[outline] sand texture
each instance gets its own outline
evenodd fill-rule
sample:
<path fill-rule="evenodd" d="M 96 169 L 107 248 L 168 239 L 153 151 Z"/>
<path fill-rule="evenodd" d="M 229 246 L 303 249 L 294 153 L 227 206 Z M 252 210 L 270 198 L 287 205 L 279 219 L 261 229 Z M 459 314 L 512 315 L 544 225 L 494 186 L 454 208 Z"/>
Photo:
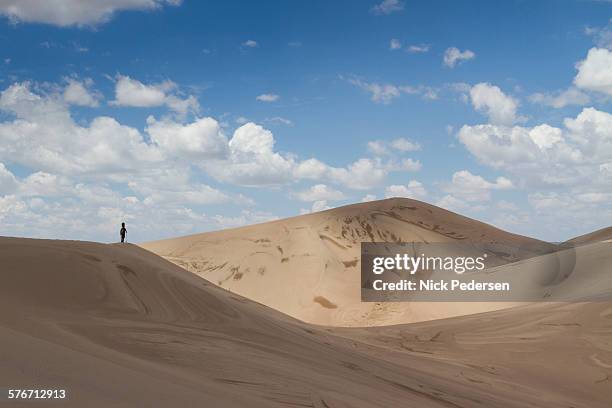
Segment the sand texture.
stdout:
<path fill-rule="evenodd" d="M 0 238 L 0 384 L 15 388 L 48 387 L 67 388 L 70 400 L 56 403 L 39 401 L 9 406 L 114 407 L 280 407 L 295 406 L 326 407 L 609 407 L 612 399 L 612 305 L 606 302 L 533 304 L 507 310 L 408 325 L 370 328 L 329 328 L 302 323 L 265 306 L 229 292 L 134 245 L 107 245 L 82 242 Z M 602 244 L 593 249 L 603 262 L 611 262 L 610 244 Z"/>
<path fill-rule="evenodd" d="M 486 224 L 416 200 L 397 198 L 352 205 L 312 214 L 257 225 L 142 244 L 143 247 L 224 288 L 281 311 L 300 320 L 316 324 L 339 326 L 375 326 L 415 322 L 498 309 L 507 305 L 493 303 L 479 304 L 470 303 L 453 305 L 408 303 L 362 303 L 360 295 L 360 242 L 462 242 L 492 243 L 508 248 L 509 255 L 505 262 L 515 261 L 552 251 L 556 246 L 545 242 L 506 232 Z"/>

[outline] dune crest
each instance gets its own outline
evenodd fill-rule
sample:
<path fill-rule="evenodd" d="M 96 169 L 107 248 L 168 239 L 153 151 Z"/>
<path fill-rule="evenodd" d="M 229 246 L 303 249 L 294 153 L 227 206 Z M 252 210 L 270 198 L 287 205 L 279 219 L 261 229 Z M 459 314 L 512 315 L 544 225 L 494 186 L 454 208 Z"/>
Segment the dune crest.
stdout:
<path fill-rule="evenodd" d="M 141 246 L 222 287 L 307 322 L 335 326 L 376 326 L 420 321 L 498 309 L 508 305 L 491 303 L 481 304 L 474 303 L 454 304 L 362 303 L 360 297 L 360 242 L 469 242 L 492 243 L 514 249 L 507 261 L 522 259 L 552 251 L 555 245 L 503 231 L 492 226 L 419 201 L 403 198 L 394 198 L 345 206 L 321 212 L 256 225 L 141 244 Z"/>
<path fill-rule="evenodd" d="M 592 243 L 597 242 L 608 241 L 612 240 L 612 227 L 606 227 L 608 228 L 603 228 L 590 233 L 585 234 L 571 239 L 566 242 L 576 245 L 580 245 Z"/>

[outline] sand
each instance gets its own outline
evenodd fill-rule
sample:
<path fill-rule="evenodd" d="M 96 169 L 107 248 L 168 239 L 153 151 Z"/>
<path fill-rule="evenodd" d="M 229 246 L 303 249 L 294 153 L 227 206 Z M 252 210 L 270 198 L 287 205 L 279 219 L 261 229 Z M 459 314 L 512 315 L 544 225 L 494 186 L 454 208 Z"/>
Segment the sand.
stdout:
<path fill-rule="evenodd" d="M 532 304 L 500 311 L 406 325 L 370 328 L 332 328 L 307 324 L 221 288 L 137 246 L 7 238 L 0 238 L 0 384 L 6 388 L 54 387 L 67 389 L 69 401 L 11 404 L 6 406 L 118 407 L 282 407 L 293 406 L 332 407 L 609 407 L 612 399 L 612 306 L 609 302 Z M 582 247 L 610 268 L 612 259 L 611 243 Z M 575 270 L 574 277 L 580 282 L 589 282 L 590 270 Z"/>
<path fill-rule="evenodd" d="M 609 407 L 612 396 L 612 243 L 590 238 L 577 247 L 561 249 L 554 245 L 505 232 L 493 227 L 417 201 L 396 199 L 356 205 L 254 226 L 145 244 L 141 247 L 130 244 L 104 244 L 75 241 L 0 238 L 0 388 L 54 388 L 67 390 L 68 401 L 0 402 L 0 406 L 123 407 L 289 407 L 563 407 L 590 408 Z M 514 250 L 504 264 L 486 272 L 491 279 L 509 280 L 531 298 L 547 302 L 467 303 L 418 302 L 359 304 L 359 242 L 371 240 L 393 242 L 493 242 Z"/>
<path fill-rule="evenodd" d="M 421 303 L 362 303 L 360 293 L 360 242 L 460 242 L 494 243 L 516 252 L 503 262 L 528 258 L 555 250 L 554 245 L 527 237 L 509 233 L 494 227 L 423 202 L 402 198 L 396 198 L 352 205 L 312 214 L 256 225 L 141 244 L 141 246 L 224 288 L 309 323 L 336 326 L 377 326 L 415 322 L 450 317 L 503 308 L 513 305 L 502 303 L 427 304 Z"/>
<path fill-rule="evenodd" d="M 607 241 L 612 240 L 612 227 L 606 227 L 608 228 L 603 228 L 596 231 L 579 236 L 571 239 L 566 242 L 576 245 L 580 245 L 597 242 Z"/>

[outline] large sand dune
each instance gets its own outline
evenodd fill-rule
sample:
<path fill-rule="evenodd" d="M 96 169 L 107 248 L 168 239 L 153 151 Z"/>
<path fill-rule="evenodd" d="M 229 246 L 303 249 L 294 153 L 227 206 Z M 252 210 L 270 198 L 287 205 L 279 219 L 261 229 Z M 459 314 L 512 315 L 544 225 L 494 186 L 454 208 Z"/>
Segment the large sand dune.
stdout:
<path fill-rule="evenodd" d="M 233 407 L 309 406 L 314 407 L 608 407 L 612 398 L 612 306 L 606 302 L 553 304 L 541 303 L 491 313 L 384 328 L 335 329 L 309 325 L 222 289 L 136 246 L 75 242 L 0 238 L 0 384 L 6 388 L 66 388 L 70 399 L 55 404 L 38 401 L 23 406 L 102 407 Z M 604 269 L 612 263 L 611 244 L 603 243 L 581 247 L 578 251 L 589 250 Z M 590 270 L 575 271 L 588 279 Z"/>
<path fill-rule="evenodd" d="M 470 242 L 494 244 L 507 250 L 502 262 L 510 262 L 549 252 L 555 249 L 554 245 L 526 237 L 506 232 L 489 225 L 416 200 L 397 198 L 346 206 L 326 211 L 252 226 L 141 244 L 146 248 L 224 288 L 269 306 L 306 322 L 337 326 L 371 326 L 395 324 L 435 319 L 497 309 L 510 305 L 497 303 L 434 304 L 414 303 L 362 303 L 360 296 L 360 242 Z"/>

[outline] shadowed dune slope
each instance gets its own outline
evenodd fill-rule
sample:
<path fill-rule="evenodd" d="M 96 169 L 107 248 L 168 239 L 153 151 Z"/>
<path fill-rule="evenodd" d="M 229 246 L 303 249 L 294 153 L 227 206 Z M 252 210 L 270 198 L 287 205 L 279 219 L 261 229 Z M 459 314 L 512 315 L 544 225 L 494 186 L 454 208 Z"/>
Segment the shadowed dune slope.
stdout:
<path fill-rule="evenodd" d="M 338 326 L 372 326 L 405 323 L 446 317 L 500 308 L 498 304 L 432 305 L 397 303 L 360 303 L 360 242 L 471 242 L 493 244 L 508 250 L 503 262 L 509 262 L 542 254 L 553 250 L 555 245 L 500 230 L 492 226 L 419 201 L 402 198 L 396 198 L 351 205 L 321 212 L 262 224 L 147 243 L 143 247 L 222 287 L 269 306 L 306 322 Z"/>
<path fill-rule="evenodd" d="M 226 407 L 279 407 L 294 406 L 327 407 L 608 407 L 612 396 L 612 306 L 608 303 L 545 304 L 419 324 L 367 329 L 335 329 L 305 324 L 218 287 L 142 249 L 131 245 L 106 245 L 82 242 L 0 238 L 0 385 L 10 388 L 63 388 L 68 391 L 69 401 L 25 403 L 13 406 L 112 407 L 182 407 L 203 406 Z M 610 262 L 610 244 L 601 244 L 593 249 L 603 262 Z"/>
<path fill-rule="evenodd" d="M 571 244 L 580 245 L 597 242 L 612 240 L 612 227 L 606 227 L 608 228 L 603 228 L 599 230 L 576 237 L 566 241 Z"/>

